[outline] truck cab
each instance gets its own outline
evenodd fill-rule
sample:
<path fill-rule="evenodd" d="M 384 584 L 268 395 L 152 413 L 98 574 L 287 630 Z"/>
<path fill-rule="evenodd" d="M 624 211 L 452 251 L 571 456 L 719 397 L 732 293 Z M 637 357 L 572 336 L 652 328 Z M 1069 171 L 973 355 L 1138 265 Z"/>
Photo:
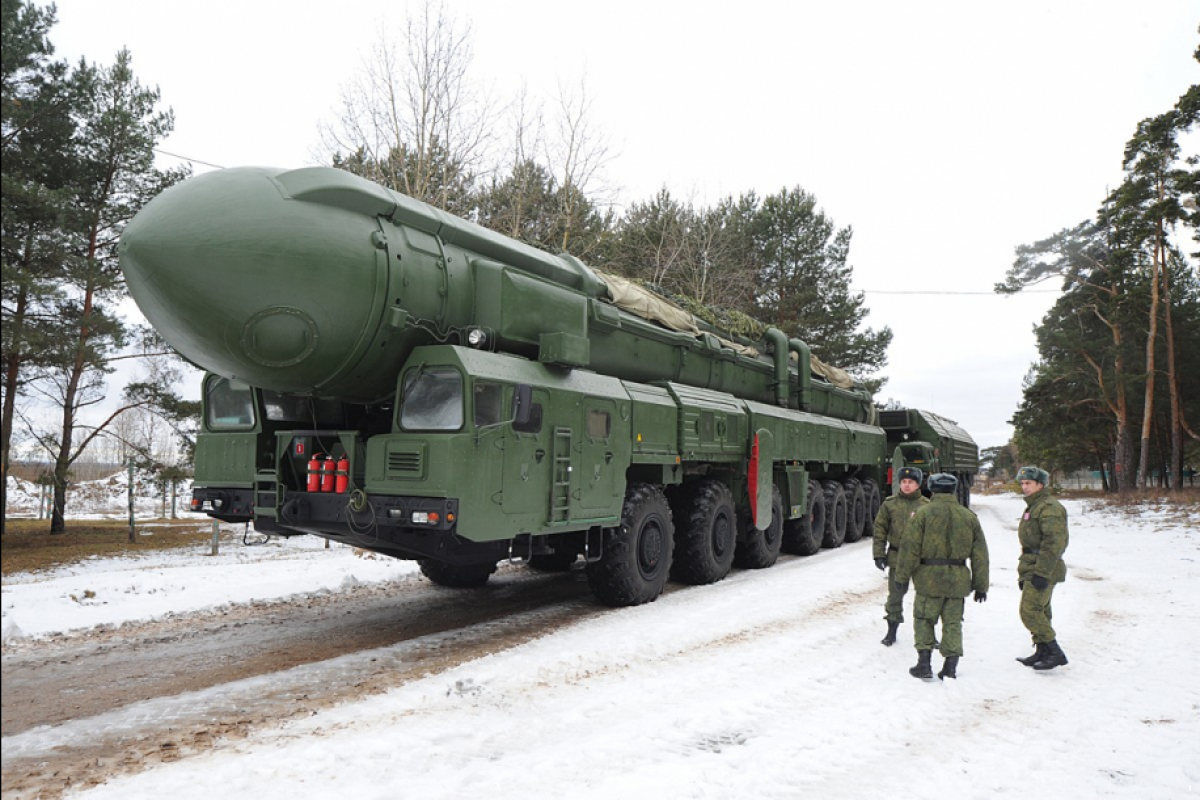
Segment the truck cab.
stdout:
<path fill-rule="evenodd" d="M 922 482 L 922 493 L 926 496 L 930 495 L 927 485 L 928 476 L 941 470 L 937 449 L 931 443 L 920 441 L 912 441 L 896 446 L 893 452 L 891 464 L 886 481 L 891 486 L 890 494 L 894 495 L 899 493 L 899 481 L 893 479 L 903 467 L 910 467 L 920 469 L 925 478 Z"/>

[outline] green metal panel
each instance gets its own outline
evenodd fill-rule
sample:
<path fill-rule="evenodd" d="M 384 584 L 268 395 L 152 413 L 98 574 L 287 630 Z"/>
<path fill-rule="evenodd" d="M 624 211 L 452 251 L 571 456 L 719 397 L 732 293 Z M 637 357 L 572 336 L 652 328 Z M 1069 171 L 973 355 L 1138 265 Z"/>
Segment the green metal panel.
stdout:
<path fill-rule="evenodd" d="M 583 418 L 579 430 L 578 505 L 582 515 L 590 517 L 600 515 L 619 515 L 624 493 L 624 482 L 616 477 L 623 474 L 623 461 L 617 462 L 617 453 L 628 454 L 630 441 L 628 405 L 623 420 L 617 402 L 611 399 L 585 396 L 582 404 Z"/>
<path fill-rule="evenodd" d="M 751 499 L 754 504 L 754 517 L 756 528 L 765 529 L 769 524 L 772 512 L 773 462 L 776 457 L 772 432 L 767 428 L 762 428 L 755 431 L 752 440 L 752 447 L 757 447 L 756 493 Z"/>
<path fill-rule="evenodd" d="M 538 360 L 544 363 L 562 366 L 586 366 L 590 359 L 590 344 L 588 339 L 583 336 L 558 331 L 553 333 L 545 333 L 538 335 L 539 351 Z"/>
<path fill-rule="evenodd" d="M 198 487 L 251 487 L 256 473 L 256 456 L 259 433 L 210 433 L 197 437 L 194 485 Z"/>
<path fill-rule="evenodd" d="M 665 386 L 679 405 L 679 443 L 683 461 L 732 460 L 745 458 L 749 430 L 743 403 L 732 395 L 705 390 L 681 384 L 669 383 Z"/>
<path fill-rule="evenodd" d="M 673 396 L 663 387 L 627 382 L 622 382 L 632 402 L 632 422 L 631 427 L 632 459 L 634 463 L 675 463 L 679 461 L 678 435 L 679 409 Z"/>
<path fill-rule="evenodd" d="M 803 516 L 806 509 L 808 472 L 806 468 L 797 464 L 788 464 L 784 467 L 781 485 L 786 517 L 793 519 Z"/>

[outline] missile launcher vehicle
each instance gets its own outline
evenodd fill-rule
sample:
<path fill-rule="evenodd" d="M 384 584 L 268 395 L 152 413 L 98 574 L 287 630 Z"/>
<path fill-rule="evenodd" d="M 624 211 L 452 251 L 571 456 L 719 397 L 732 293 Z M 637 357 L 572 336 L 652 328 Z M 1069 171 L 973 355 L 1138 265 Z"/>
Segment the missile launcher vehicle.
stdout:
<path fill-rule="evenodd" d="M 632 283 L 588 267 L 570 255 L 551 255 L 340 170 L 238 168 L 204 174 L 163 191 L 130 222 L 121 239 L 120 256 L 130 293 L 154 328 L 187 359 L 204 369 L 202 429 L 197 441 L 193 509 L 276 536 L 312 534 L 418 563 L 430 580 L 446 586 L 480 586 L 505 558 L 550 571 L 581 564 L 598 599 L 614 606 L 654 601 L 668 578 L 697 585 L 721 580 L 732 567 L 769 568 L 782 552 L 805 554 L 869 536 L 900 436 L 926 435 L 924 411 L 889 428 L 863 385 L 812 357 L 808 344 L 769 327 L 756 341 L 727 334 Z M 942 426 L 950 442 L 974 448 L 965 431 Z"/>

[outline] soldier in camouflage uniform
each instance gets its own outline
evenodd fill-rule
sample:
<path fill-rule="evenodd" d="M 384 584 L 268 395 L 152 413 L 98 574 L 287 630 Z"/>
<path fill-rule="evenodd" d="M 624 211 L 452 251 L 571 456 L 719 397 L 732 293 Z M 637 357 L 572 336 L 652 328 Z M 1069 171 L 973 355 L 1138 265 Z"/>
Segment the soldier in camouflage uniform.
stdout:
<path fill-rule="evenodd" d="M 897 630 L 903 619 L 902 600 L 908 586 L 898 587 L 895 574 L 896 557 L 899 552 L 905 529 L 915 512 L 930 501 L 922 495 L 920 487 L 923 479 L 922 470 L 912 467 L 904 467 L 898 471 L 899 492 L 885 499 L 874 521 L 873 546 L 874 564 L 881 570 L 888 569 L 888 596 L 885 605 L 885 616 L 888 626 L 887 632 L 881 643 L 889 647 L 895 643 Z"/>
<path fill-rule="evenodd" d="M 1066 510 L 1046 489 L 1050 478 L 1046 471 L 1034 466 L 1020 468 L 1017 477 L 1028 506 L 1019 523 L 1018 533 L 1022 551 L 1018 564 L 1018 584 L 1021 591 L 1020 618 L 1032 635 L 1035 651 L 1032 655 L 1016 660 L 1039 671 L 1049 670 L 1068 663 L 1067 657 L 1058 644 L 1051 622 L 1051 598 L 1056 584 L 1065 581 L 1066 567 L 1062 557 L 1069 540 Z"/>
<path fill-rule="evenodd" d="M 962 653 L 962 623 L 966 596 L 973 590 L 975 602 L 986 602 L 989 579 L 988 549 L 981 526 L 975 514 L 960 505 L 955 495 L 958 483 L 953 475 L 942 473 L 930 477 L 928 486 L 933 494 L 932 502 L 920 509 L 912 519 L 905 533 L 896 568 L 896 581 L 905 588 L 909 579 L 913 580 L 916 592 L 914 600 L 914 639 L 920 660 L 909 672 L 915 677 L 932 679 L 930 659 L 934 643 L 934 625 L 938 619 L 942 619 L 942 639 L 940 649 L 944 659 L 938 678 L 956 678 L 956 668 Z"/>

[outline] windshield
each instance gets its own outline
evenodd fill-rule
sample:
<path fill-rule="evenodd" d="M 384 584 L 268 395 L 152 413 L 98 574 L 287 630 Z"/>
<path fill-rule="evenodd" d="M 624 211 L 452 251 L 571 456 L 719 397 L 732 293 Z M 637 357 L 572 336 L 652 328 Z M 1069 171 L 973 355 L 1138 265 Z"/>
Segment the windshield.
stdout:
<path fill-rule="evenodd" d="M 330 425 L 337 427 L 342 425 L 341 405 L 337 401 L 285 394 L 263 389 L 262 394 L 266 418 L 271 421 L 304 422 L 317 426 Z"/>
<path fill-rule="evenodd" d="M 428 368 L 412 370 L 405 378 L 402 393 L 402 404 L 400 414 L 400 426 L 405 430 L 447 431 L 460 429 L 463 424 L 463 396 L 462 379 L 459 373 L 451 368 Z"/>
<path fill-rule="evenodd" d="M 220 377 L 214 376 L 207 383 L 206 398 L 206 417 L 209 428 L 215 430 L 247 430 L 254 428 L 255 422 L 252 391 L 247 384 Z"/>

